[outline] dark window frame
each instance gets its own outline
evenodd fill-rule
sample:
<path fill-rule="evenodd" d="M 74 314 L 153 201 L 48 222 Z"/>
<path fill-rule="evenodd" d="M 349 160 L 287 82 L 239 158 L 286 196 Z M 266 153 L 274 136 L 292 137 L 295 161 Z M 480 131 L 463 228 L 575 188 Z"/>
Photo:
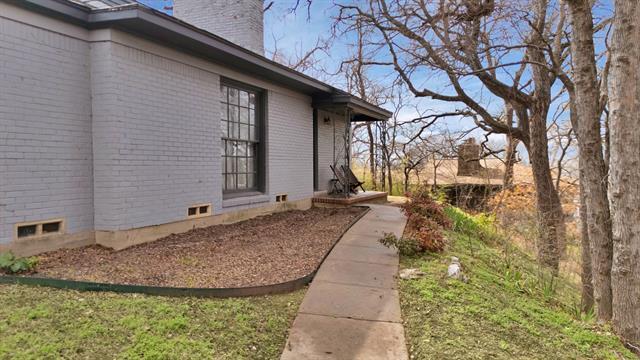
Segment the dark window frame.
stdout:
<path fill-rule="evenodd" d="M 254 108 L 255 118 L 254 129 L 257 136 L 257 140 L 252 140 L 240 139 L 240 136 L 237 137 L 229 136 L 228 131 L 226 135 L 221 131 L 220 142 L 221 154 L 223 199 L 227 199 L 245 196 L 260 195 L 266 193 L 266 169 L 265 162 L 266 157 L 267 99 L 267 94 L 266 90 L 234 80 L 226 78 L 222 78 L 220 84 L 221 92 L 223 86 L 255 94 L 255 104 Z M 241 142 L 249 144 L 254 144 L 255 168 L 255 183 L 253 187 L 237 189 L 238 179 L 235 180 L 235 189 L 226 189 L 226 174 L 240 174 L 237 170 L 238 164 L 236 161 L 236 172 L 226 172 L 227 149 L 221 148 L 229 141 L 236 142 Z M 228 96 L 221 93 L 220 106 L 229 106 L 229 98 L 223 100 L 222 96 Z M 224 120 L 220 114 L 219 120 L 221 130 Z M 226 121 L 229 131 L 231 121 Z M 249 161 L 248 155 L 244 157 Z M 238 106 L 239 110 L 244 107 Z"/>

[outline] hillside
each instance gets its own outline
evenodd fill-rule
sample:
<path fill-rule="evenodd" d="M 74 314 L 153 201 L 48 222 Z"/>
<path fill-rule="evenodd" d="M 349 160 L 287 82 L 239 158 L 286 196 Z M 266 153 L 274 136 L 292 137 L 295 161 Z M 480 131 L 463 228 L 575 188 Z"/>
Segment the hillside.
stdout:
<path fill-rule="evenodd" d="M 496 233 L 492 220 L 484 216 L 472 217 L 451 206 L 447 212 L 454 222 L 454 230 L 447 234 L 451 244 L 444 253 L 401 258 L 401 268 L 418 268 L 427 274 L 422 279 L 400 280 L 401 303 L 409 350 L 413 359 L 599 359 L 636 359 L 607 327 L 596 324 L 591 315 L 579 315 L 579 291 L 575 284 L 563 278 L 553 278 L 538 266 L 533 259 L 504 240 Z M 459 258 L 469 282 L 449 279 L 446 275 L 451 255 Z"/>

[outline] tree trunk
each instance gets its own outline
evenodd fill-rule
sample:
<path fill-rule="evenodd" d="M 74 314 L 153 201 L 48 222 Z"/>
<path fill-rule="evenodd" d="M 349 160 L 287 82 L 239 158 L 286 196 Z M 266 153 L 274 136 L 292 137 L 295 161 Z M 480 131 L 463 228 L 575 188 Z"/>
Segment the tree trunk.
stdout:
<path fill-rule="evenodd" d="M 640 181 L 640 27 L 637 20 L 640 16 L 640 7 L 636 0 L 615 0 L 614 30 L 611 46 L 611 73 L 609 90 L 610 96 L 609 106 L 611 114 L 610 119 L 610 175 L 609 197 L 611 204 L 614 260 L 612 270 L 613 314 L 613 324 L 616 331 L 629 342 L 640 345 Z"/>
<path fill-rule="evenodd" d="M 372 179 L 372 186 L 373 190 L 377 190 L 376 172 L 375 155 L 375 140 L 371 125 L 370 123 L 367 123 L 367 131 L 369 139 L 369 159 L 370 171 Z"/>
<path fill-rule="evenodd" d="M 390 158 L 389 157 L 387 164 L 387 171 L 388 181 L 387 179 L 388 187 L 388 191 L 389 195 L 393 195 L 393 186 L 392 171 Z"/>
<path fill-rule="evenodd" d="M 594 295 L 600 321 L 609 321 L 612 315 L 611 270 L 613 253 L 610 214 L 607 195 L 607 177 L 602 145 L 599 103 L 600 94 L 598 85 L 593 38 L 593 23 L 590 0 L 573 0 L 569 2 L 572 21 L 572 35 L 571 48 L 572 52 L 576 115 L 574 127 L 579 145 L 581 184 L 586 204 L 588 231 L 591 253 Z"/>
<path fill-rule="evenodd" d="M 506 146 L 505 169 L 503 179 L 503 183 L 505 188 L 509 188 L 513 185 L 514 171 L 514 165 L 516 161 L 516 148 L 518 144 L 518 140 L 511 135 L 506 133 L 507 142 Z"/>
<path fill-rule="evenodd" d="M 404 168 L 403 173 L 404 171 L 404 192 L 407 193 L 409 192 L 409 182 L 411 169 L 409 168 Z"/>
<path fill-rule="evenodd" d="M 514 108 L 521 123 L 530 115 L 529 128 L 528 149 L 536 190 L 538 225 L 538 256 L 541 263 L 549 266 L 556 273 L 559 269 L 559 262 L 565 247 L 565 231 L 564 216 L 558 192 L 554 185 L 550 168 L 548 152 L 547 121 L 551 99 L 552 78 L 547 68 L 542 66 L 532 66 L 532 78 L 534 85 L 534 96 L 530 105 L 528 114 L 522 109 Z M 546 20 L 547 1 L 534 2 L 536 15 L 535 23 L 532 31 L 531 46 L 527 51 L 527 55 L 533 62 L 546 63 L 545 54 L 542 49 L 545 45 L 545 41 L 542 37 Z"/>
<path fill-rule="evenodd" d="M 579 175 L 580 207 L 579 211 L 580 221 L 581 253 L 581 281 L 582 285 L 581 310 L 586 313 L 592 309 L 594 305 L 594 291 L 593 278 L 592 255 L 591 245 L 589 237 L 586 195 L 584 185 L 587 181 L 584 172 L 583 158 L 579 157 Z M 575 89 L 572 82 L 568 90 L 570 102 L 570 120 L 573 128 L 576 132 L 579 125 L 578 120 L 578 115 L 576 105 L 577 101 L 575 97 Z"/>
<path fill-rule="evenodd" d="M 565 244 L 565 230 L 564 217 L 558 192 L 553 183 L 548 153 L 548 142 L 546 128 L 546 115 L 548 111 L 548 103 L 540 101 L 533 105 L 530 119 L 529 142 L 527 148 L 531 164 L 534 181 L 536 188 L 536 203 L 538 230 L 538 258 L 541 263 L 548 266 L 556 273 L 559 269 L 560 258 Z M 527 116 L 523 114 L 519 114 L 519 116 Z"/>
<path fill-rule="evenodd" d="M 580 221 L 581 245 L 581 281 L 582 285 L 581 304 L 581 309 L 584 313 L 591 311 L 594 305 L 594 291 L 592 269 L 592 263 L 590 242 L 588 230 L 587 208 L 585 192 L 583 186 L 584 170 L 580 170 L 580 207 L 579 211 Z"/>

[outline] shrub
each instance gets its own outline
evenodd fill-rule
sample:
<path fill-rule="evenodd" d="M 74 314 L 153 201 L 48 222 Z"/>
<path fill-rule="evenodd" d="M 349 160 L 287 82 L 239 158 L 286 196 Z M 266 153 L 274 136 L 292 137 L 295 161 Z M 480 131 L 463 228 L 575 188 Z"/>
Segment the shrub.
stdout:
<path fill-rule="evenodd" d="M 397 249 L 400 254 L 406 256 L 413 256 L 421 251 L 421 247 L 415 239 L 405 237 L 399 238 L 393 233 L 385 233 L 385 236 L 378 241 L 386 247 Z"/>
<path fill-rule="evenodd" d="M 407 217 L 407 224 L 404 235 L 400 240 L 392 234 L 385 234 L 385 237 L 379 241 L 386 246 L 398 249 L 399 253 L 403 255 L 412 255 L 422 252 L 438 252 L 443 251 L 447 243 L 442 229 L 451 229 L 451 222 L 445 213 L 442 205 L 433 199 L 431 195 L 428 191 L 422 189 L 408 195 L 409 199 L 402 207 L 403 212 Z"/>
<path fill-rule="evenodd" d="M 408 219 L 407 228 L 404 236 L 409 238 L 414 239 L 420 248 L 420 251 L 439 252 L 443 251 L 446 245 L 446 239 L 442 231 L 442 226 L 432 219 L 427 217 L 414 215 Z"/>
<path fill-rule="evenodd" d="M 37 259 L 33 257 L 26 258 L 22 257 L 22 258 L 15 257 L 13 253 L 9 252 L 4 253 L 0 253 L 0 270 L 6 273 L 12 274 L 17 273 L 30 272 L 34 269 L 37 264 Z"/>
<path fill-rule="evenodd" d="M 430 219 L 442 228 L 447 229 L 451 229 L 451 222 L 445 213 L 443 205 L 434 200 L 431 194 L 425 190 L 420 190 L 408 195 L 408 201 L 401 207 L 410 222 L 412 218 L 426 218 Z"/>

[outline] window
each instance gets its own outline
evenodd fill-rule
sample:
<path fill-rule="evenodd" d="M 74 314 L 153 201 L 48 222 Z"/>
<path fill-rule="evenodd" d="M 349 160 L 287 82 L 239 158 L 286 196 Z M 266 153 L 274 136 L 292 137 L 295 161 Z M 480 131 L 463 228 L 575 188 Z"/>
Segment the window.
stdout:
<path fill-rule="evenodd" d="M 223 193 L 229 193 L 259 190 L 258 162 L 261 138 L 259 109 L 261 96 L 259 91 L 225 83 L 221 85 L 221 115 L 222 139 L 221 144 L 223 180 Z"/>

